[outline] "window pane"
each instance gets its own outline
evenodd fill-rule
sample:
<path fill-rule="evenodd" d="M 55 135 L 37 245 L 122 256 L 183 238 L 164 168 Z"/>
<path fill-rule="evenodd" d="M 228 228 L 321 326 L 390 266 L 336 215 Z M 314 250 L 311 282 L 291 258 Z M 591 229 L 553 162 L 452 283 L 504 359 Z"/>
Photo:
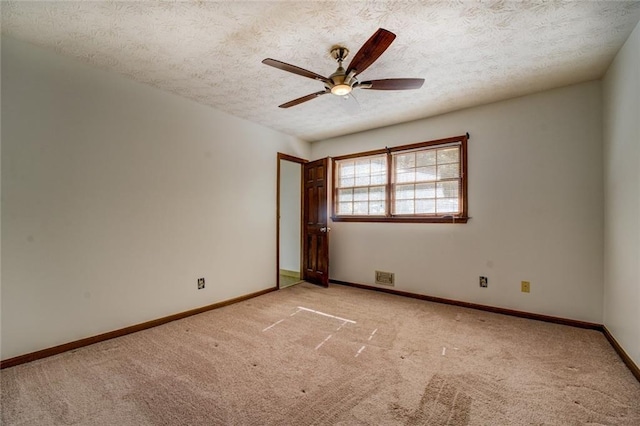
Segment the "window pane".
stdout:
<path fill-rule="evenodd" d="M 398 214 L 413 214 L 414 212 L 414 200 L 397 200 L 395 203 L 395 213 Z"/>
<path fill-rule="evenodd" d="M 430 166 L 426 167 L 420 167 L 416 169 L 416 181 L 433 181 L 437 180 L 436 170 L 436 166 Z"/>
<path fill-rule="evenodd" d="M 371 184 L 374 185 L 386 184 L 387 176 L 387 174 L 385 170 L 384 173 L 375 173 L 371 175 Z"/>
<path fill-rule="evenodd" d="M 426 151 L 416 152 L 416 166 L 419 167 L 432 165 L 436 165 L 436 154 L 434 150 L 430 150 Z"/>
<path fill-rule="evenodd" d="M 353 207 L 352 203 L 348 202 L 344 203 L 339 203 L 338 206 L 338 214 L 343 215 L 351 215 L 353 212 Z"/>
<path fill-rule="evenodd" d="M 353 190 L 351 189 L 340 189 L 338 192 L 338 201 L 341 202 L 352 201 L 353 199 Z"/>
<path fill-rule="evenodd" d="M 386 174 L 386 158 L 384 157 L 381 157 L 377 158 L 373 158 L 369 161 L 371 161 L 371 172 L 374 173 L 384 171 Z"/>
<path fill-rule="evenodd" d="M 397 185 L 396 187 L 395 198 L 399 200 L 406 199 L 411 199 L 415 198 L 414 187 L 413 183 L 412 185 Z"/>
<path fill-rule="evenodd" d="M 355 179 L 355 186 L 368 186 L 370 183 L 370 177 L 369 175 L 361 176 L 357 175 Z"/>
<path fill-rule="evenodd" d="M 368 159 L 364 160 L 360 160 L 356 161 L 355 167 L 356 173 L 354 173 L 358 176 L 367 175 L 370 173 L 370 161 L 371 160 Z"/>
<path fill-rule="evenodd" d="M 443 198 L 437 200 L 437 208 L 436 206 L 437 213 L 457 213 L 459 209 L 458 204 L 458 198 Z"/>
<path fill-rule="evenodd" d="M 371 187 L 369 191 L 369 199 L 373 201 L 373 200 L 378 201 L 384 201 L 385 199 L 385 188 L 383 187 Z"/>
<path fill-rule="evenodd" d="M 353 161 L 351 161 L 347 162 L 340 163 L 340 165 L 339 172 L 341 177 L 353 177 L 355 173 L 355 164 Z"/>
<path fill-rule="evenodd" d="M 344 178 L 344 177 L 340 179 L 340 187 L 353 187 L 355 182 L 353 177 L 349 178 Z"/>
<path fill-rule="evenodd" d="M 396 168 L 399 169 L 405 169 L 414 168 L 415 166 L 415 153 L 409 153 L 405 154 L 397 155 L 395 156 L 396 162 Z"/>
<path fill-rule="evenodd" d="M 413 170 L 412 170 L 408 172 L 398 173 L 396 176 L 396 182 L 401 183 L 410 182 L 414 182 L 415 180 L 415 174 Z"/>
<path fill-rule="evenodd" d="M 371 184 L 386 184 L 387 177 L 386 158 L 375 158 L 371 159 Z"/>
<path fill-rule="evenodd" d="M 354 189 L 354 200 L 357 201 L 368 201 L 368 188 L 358 188 Z"/>
<path fill-rule="evenodd" d="M 459 185 L 457 181 L 449 181 L 445 182 L 441 182 L 437 184 L 438 186 L 437 193 L 439 198 L 458 198 L 458 193 Z"/>
<path fill-rule="evenodd" d="M 421 199 L 415 201 L 415 214 L 432 214 L 436 213 L 436 199 Z"/>
<path fill-rule="evenodd" d="M 437 158 L 438 164 L 449 163 L 459 163 L 459 147 L 451 147 L 453 148 L 441 149 L 437 150 Z"/>
<path fill-rule="evenodd" d="M 353 207 L 353 214 L 358 215 L 367 215 L 368 213 L 368 202 L 354 202 Z"/>
<path fill-rule="evenodd" d="M 380 215 L 384 215 L 385 213 L 385 204 L 386 203 L 382 202 L 375 201 L 370 203 L 370 214 Z"/>
<path fill-rule="evenodd" d="M 435 198 L 436 192 L 436 183 L 429 183 L 427 184 L 418 184 L 415 186 L 416 190 L 416 194 L 415 197 L 420 199 L 431 198 Z"/>
<path fill-rule="evenodd" d="M 446 165 L 439 165 L 437 170 L 438 174 L 438 179 L 459 178 L 459 164 L 448 164 Z"/>
<path fill-rule="evenodd" d="M 360 160 L 356 161 L 356 171 L 355 186 L 368 186 L 370 183 L 370 169 L 371 169 L 370 165 L 371 161 L 369 158 L 365 160 Z"/>

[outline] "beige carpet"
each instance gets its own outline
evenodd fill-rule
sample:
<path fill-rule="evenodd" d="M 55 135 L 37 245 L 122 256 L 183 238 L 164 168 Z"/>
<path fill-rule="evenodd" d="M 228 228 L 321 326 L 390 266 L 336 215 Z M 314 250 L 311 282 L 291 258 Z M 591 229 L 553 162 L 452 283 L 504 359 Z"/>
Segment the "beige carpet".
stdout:
<path fill-rule="evenodd" d="M 248 301 L 32 363 L 1 370 L 2 425 L 469 425 L 640 425 L 640 386 L 600 332 L 510 317 L 334 285 L 328 289 L 301 284 Z"/>

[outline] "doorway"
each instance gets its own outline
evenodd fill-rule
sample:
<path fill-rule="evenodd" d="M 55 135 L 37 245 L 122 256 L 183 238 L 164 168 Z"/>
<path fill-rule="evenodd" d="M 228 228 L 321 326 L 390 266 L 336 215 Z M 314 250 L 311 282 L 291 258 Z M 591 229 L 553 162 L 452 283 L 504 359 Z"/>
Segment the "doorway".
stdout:
<path fill-rule="evenodd" d="M 308 161 L 278 152 L 277 204 L 277 287 L 282 288 L 297 284 L 303 281 L 302 262 L 302 175 L 303 164 Z"/>

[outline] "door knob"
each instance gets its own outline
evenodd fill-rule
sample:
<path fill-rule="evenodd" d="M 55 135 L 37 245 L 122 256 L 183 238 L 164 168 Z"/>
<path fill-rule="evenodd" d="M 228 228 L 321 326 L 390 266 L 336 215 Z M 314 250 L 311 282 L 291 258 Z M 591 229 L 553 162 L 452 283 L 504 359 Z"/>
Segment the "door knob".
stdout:
<path fill-rule="evenodd" d="M 324 233 L 331 231 L 331 228 L 329 227 L 324 227 L 320 228 L 321 233 L 322 232 L 326 232 Z"/>

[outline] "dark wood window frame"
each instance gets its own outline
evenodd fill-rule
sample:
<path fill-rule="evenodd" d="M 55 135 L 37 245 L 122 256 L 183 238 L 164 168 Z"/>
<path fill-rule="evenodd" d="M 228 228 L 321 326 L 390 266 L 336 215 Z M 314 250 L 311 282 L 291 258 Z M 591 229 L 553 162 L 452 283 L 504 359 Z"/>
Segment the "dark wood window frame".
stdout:
<path fill-rule="evenodd" d="M 337 222 L 379 222 L 402 223 L 468 223 L 468 208 L 467 149 L 468 134 L 454 137 L 387 148 L 345 155 L 332 158 L 333 177 L 332 182 L 332 221 Z M 392 215 L 392 192 L 393 184 L 392 180 L 393 172 L 392 154 L 424 148 L 435 148 L 456 143 L 460 143 L 460 163 L 461 183 L 460 188 L 461 194 L 460 201 L 462 205 L 461 213 L 457 214 L 433 215 Z M 337 178 L 337 161 L 367 157 L 376 155 L 386 155 L 387 167 L 387 180 L 385 186 L 386 215 L 382 216 L 354 215 L 337 215 L 337 195 L 338 191 Z"/>

